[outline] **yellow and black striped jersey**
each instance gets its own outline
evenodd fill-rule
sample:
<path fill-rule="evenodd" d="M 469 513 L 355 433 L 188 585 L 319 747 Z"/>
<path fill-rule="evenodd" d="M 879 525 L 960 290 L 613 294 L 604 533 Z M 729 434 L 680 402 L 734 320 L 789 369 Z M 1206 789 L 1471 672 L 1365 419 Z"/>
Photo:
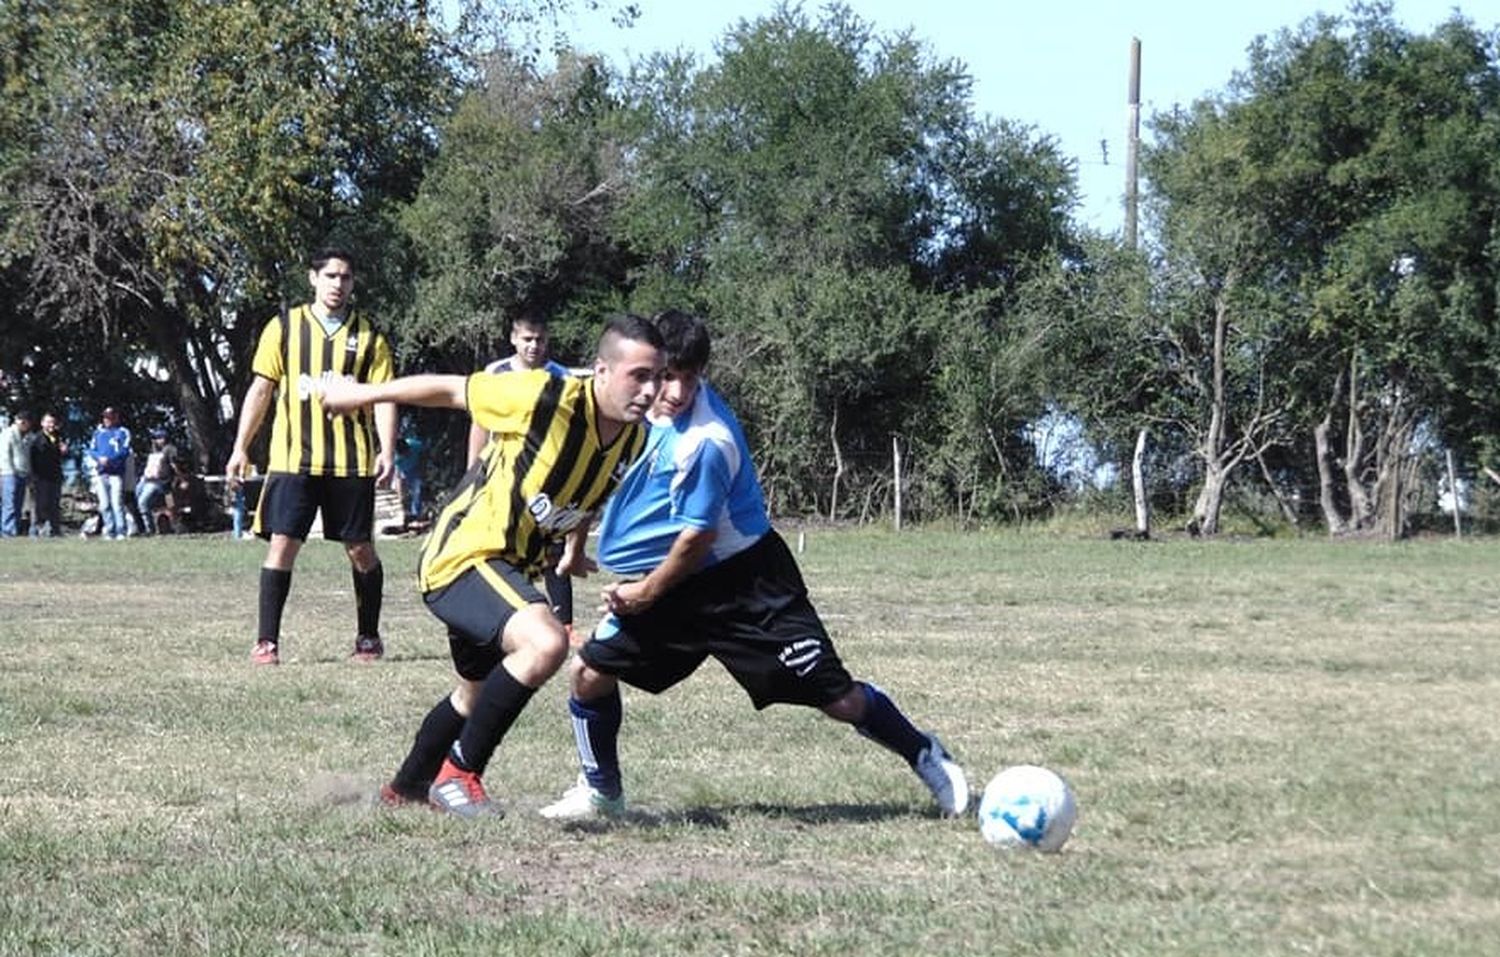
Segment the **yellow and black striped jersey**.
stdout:
<path fill-rule="evenodd" d="M 541 571 L 548 543 L 559 541 L 597 511 L 644 447 L 646 429 L 642 423 L 627 424 L 609 446 L 600 446 L 592 379 L 555 375 L 538 370 L 497 374 L 480 372 L 470 376 L 466 387 L 468 407 L 474 422 L 493 436 L 436 519 L 419 561 L 419 584 L 423 593 L 442 587 L 473 566 L 498 557 L 533 575 Z"/>
<path fill-rule="evenodd" d="M 375 475 L 376 441 L 374 413 L 370 407 L 330 418 L 324 411 L 315 389 L 320 381 L 332 377 L 350 378 L 356 381 L 378 383 L 393 378 L 392 352 L 384 336 L 375 330 L 368 320 L 351 310 L 336 331 L 330 334 L 308 306 L 299 306 L 284 317 L 273 318 L 262 331 L 251 371 L 279 384 L 270 449 L 269 472 L 348 477 L 362 477 Z"/>

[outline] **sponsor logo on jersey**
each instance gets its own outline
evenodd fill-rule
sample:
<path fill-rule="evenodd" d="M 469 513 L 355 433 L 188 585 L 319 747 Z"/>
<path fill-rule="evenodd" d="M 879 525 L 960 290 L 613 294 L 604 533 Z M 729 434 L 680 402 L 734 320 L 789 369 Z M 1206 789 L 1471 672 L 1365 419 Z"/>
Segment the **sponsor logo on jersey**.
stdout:
<path fill-rule="evenodd" d="M 329 370 L 316 377 L 303 373 L 298 375 L 297 382 L 297 388 L 299 399 L 306 400 L 312 396 L 314 392 L 327 383 L 335 380 L 354 381 L 354 376 L 346 374 L 339 374 Z"/>
<path fill-rule="evenodd" d="M 545 492 L 535 494 L 527 504 L 527 509 L 540 530 L 550 536 L 563 535 L 577 527 L 591 514 L 587 511 L 574 506 L 558 507 Z"/>

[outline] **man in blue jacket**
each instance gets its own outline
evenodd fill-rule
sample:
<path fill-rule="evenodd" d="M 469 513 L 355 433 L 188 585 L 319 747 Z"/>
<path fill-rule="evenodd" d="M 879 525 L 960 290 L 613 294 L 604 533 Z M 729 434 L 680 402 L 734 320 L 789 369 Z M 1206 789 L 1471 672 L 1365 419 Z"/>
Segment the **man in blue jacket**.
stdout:
<path fill-rule="evenodd" d="M 101 534 L 108 539 L 121 539 L 127 537 L 128 529 L 123 494 L 123 484 L 128 459 L 131 453 L 131 432 L 121 424 L 118 410 L 108 406 L 101 415 L 101 423 L 94 433 L 90 453 L 93 457 L 97 468 L 98 494 L 102 523 Z"/>

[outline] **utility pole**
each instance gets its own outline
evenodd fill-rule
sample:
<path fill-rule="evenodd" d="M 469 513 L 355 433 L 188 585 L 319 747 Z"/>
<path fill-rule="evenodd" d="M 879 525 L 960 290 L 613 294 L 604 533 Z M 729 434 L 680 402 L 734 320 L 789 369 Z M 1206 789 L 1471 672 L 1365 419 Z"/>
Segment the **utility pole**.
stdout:
<path fill-rule="evenodd" d="M 1125 165 L 1126 175 L 1124 209 L 1124 239 L 1129 249 L 1136 249 L 1138 244 L 1138 165 L 1139 141 L 1141 41 L 1132 37 L 1129 63 L 1126 161 Z"/>

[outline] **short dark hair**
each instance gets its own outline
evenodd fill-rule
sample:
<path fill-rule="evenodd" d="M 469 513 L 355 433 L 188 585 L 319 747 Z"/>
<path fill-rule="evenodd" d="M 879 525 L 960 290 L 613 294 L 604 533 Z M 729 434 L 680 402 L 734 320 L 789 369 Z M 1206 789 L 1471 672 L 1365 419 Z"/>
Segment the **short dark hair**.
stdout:
<path fill-rule="evenodd" d="M 351 251 L 343 246 L 328 245 L 318 248 L 309 258 L 309 268 L 315 272 L 319 271 L 331 260 L 337 259 L 347 263 L 352 271 L 358 272 L 358 263 Z"/>
<path fill-rule="evenodd" d="M 668 368 L 689 371 L 700 371 L 706 367 L 709 361 L 711 348 L 709 335 L 706 326 L 700 318 L 676 309 L 669 309 L 655 314 L 652 321 L 662 335 Z"/>
<path fill-rule="evenodd" d="M 512 331 L 519 325 L 527 325 L 546 330 L 550 324 L 549 318 L 541 312 L 527 311 L 517 315 L 511 320 L 510 327 Z"/>
<path fill-rule="evenodd" d="M 613 352 L 612 343 L 616 340 L 622 339 L 646 343 L 658 349 L 665 349 L 665 344 L 660 332 L 652 321 L 634 314 L 623 313 L 610 316 L 600 337 L 598 347 L 599 358 L 610 359 L 604 354 L 608 351 Z"/>
<path fill-rule="evenodd" d="M 30 422 L 35 421 L 35 419 L 30 410 L 23 409 L 14 414 L 14 419 L 18 421 L 23 420 Z"/>

